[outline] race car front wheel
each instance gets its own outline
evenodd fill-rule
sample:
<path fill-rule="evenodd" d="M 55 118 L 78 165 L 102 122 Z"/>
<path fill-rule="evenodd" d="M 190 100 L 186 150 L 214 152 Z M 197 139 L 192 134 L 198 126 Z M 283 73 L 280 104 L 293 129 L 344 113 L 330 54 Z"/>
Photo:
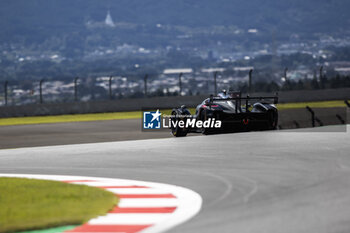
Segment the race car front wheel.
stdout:
<path fill-rule="evenodd" d="M 178 137 L 185 137 L 187 134 L 188 130 L 186 128 L 182 128 L 178 126 L 180 125 L 177 123 L 181 120 L 178 113 L 174 111 L 173 111 L 171 115 L 172 115 L 171 122 L 171 132 L 173 136 Z"/>
<path fill-rule="evenodd" d="M 200 129 L 202 134 L 205 135 L 213 134 L 216 132 L 213 129 L 201 127 L 203 128 Z M 213 114 L 214 116 L 209 117 L 207 112 L 206 111 L 202 111 L 201 113 L 201 117 L 200 118 L 203 122 L 209 119 L 210 118 L 215 118 L 215 114 Z"/>

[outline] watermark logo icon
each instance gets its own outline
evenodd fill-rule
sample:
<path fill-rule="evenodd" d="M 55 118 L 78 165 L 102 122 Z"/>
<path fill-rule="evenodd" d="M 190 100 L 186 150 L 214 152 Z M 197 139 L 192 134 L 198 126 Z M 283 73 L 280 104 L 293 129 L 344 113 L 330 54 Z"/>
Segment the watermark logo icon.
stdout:
<path fill-rule="evenodd" d="M 143 112 L 143 129 L 160 129 L 161 127 L 161 112 L 159 112 L 159 108 L 156 112 L 147 111 Z"/>

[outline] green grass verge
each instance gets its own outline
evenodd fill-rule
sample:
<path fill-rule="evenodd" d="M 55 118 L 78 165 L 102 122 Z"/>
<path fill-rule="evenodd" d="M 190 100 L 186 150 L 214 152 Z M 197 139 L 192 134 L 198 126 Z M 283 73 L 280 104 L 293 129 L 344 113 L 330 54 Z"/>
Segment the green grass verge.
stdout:
<path fill-rule="evenodd" d="M 56 116 L 46 116 L 24 117 L 2 118 L 0 118 L 0 126 L 9 125 L 16 125 L 37 124 L 56 123 L 73 122 L 96 121 L 107 120 L 130 119 L 137 119 L 141 117 L 141 111 L 135 111 L 133 112 L 125 112 L 107 113 L 85 114 L 60 115 Z"/>
<path fill-rule="evenodd" d="M 32 179 L 18 178 L 10 178 L 2 177 L 0 181 L 0 233 L 50 228 L 59 226 L 78 225 L 82 224 L 90 219 L 106 213 L 117 204 L 118 199 L 114 194 L 99 188 L 91 187 L 84 185 L 79 185 L 67 184 L 62 182 Z"/>
<path fill-rule="evenodd" d="M 38 230 L 26 231 L 22 231 L 17 233 L 62 233 L 66 231 L 74 229 L 74 228 L 78 226 L 75 225 L 72 225 L 68 226 L 64 226 L 51 228 Z"/>
<path fill-rule="evenodd" d="M 142 115 L 141 111 L 134 111 L 130 112 L 103 113 L 87 114 L 62 115 L 56 116 L 46 116 L 24 117 L 4 118 L 0 118 L 0 126 L 15 125 L 40 124 L 55 123 L 76 122 L 97 121 L 110 120 L 133 119 L 141 119 Z M 291 109 L 304 108 L 308 105 L 312 108 L 320 108 L 343 107 L 347 105 L 342 101 L 322 101 L 320 102 L 314 102 L 292 103 L 286 103 L 278 104 L 277 106 L 279 110 Z M 168 109 L 160 111 L 164 114 L 170 114 L 172 110 Z M 195 110 L 194 108 L 190 108 L 191 113 L 194 114 Z"/>

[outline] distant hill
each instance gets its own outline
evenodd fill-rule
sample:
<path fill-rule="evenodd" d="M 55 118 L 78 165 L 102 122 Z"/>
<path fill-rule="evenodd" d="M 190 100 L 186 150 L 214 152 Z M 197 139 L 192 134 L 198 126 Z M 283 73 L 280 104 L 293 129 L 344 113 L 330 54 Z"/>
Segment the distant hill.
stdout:
<path fill-rule="evenodd" d="M 25 43 L 40 42 L 40 38 L 79 32 L 84 33 L 86 21 L 103 21 L 109 9 L 115 22 L 127 22 L 142 25 L 152 26 L 157 24 L 193 27 L 203 27 L 215 25 L 233 25 L 243 29 L 253 28 L 276 31 L 280 33 L 289 33 L 340 32 L 344 30 L 349 30 L 350 20 L 350 0 L 235 0 L 115 0 L 0 0 L 0 42 L 20 41 L 26 38 Z"/>

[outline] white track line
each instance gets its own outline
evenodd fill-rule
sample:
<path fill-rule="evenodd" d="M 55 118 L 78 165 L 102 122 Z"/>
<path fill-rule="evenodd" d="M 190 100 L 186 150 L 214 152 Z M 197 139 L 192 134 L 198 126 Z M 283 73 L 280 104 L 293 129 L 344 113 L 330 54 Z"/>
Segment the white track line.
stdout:
<path fill-rule="evenodd" d="M 160 198 L 141 198 L 137 199 L 121 199 L 121 200 L 118 206 L 121 207 L 178 207 L 179 203 L 180 202 L 176 199 Z"/>
<path fill-rule="evenodd" d="M 164 189 L 148 188 L 141 188 L 137 189 L 133 188 L 107 188 L 108 191 L 119 194 L 166 194 L 170 192 Z"/>
<path fill-rule="evenodd" d="M 105 178 L 73 176 L 41 175 L 11 174 L 0 174 L 0 177 L 18 177 L 40 179 L 53 180 L 76 184 L 82 184 L 90 186 L 99 187 L 109 190 L 121 196 L 119 204 L 117 208 L 104 216 L 101 216 L 91 220 L 87 223 L 68 232 L 100 232 L 151 233 L 163 232 L 172 228 L 190 219 L 200 211 L 202 200 L 200 195 L 188 189 L 181 187 L 172 185 L 131 180 Z"/>
<path fill-rule="evenodd" d="M 89 221 L 89 224 L 104 225 L 124 224 L 129 225 L 143 225 L 154 224 L 159 223 L 171 217 L 171 214 L 159 214 L 150 213 L 146 214 L 108 214 L 107 216 L 103 216 L 93 219 Z"/>

